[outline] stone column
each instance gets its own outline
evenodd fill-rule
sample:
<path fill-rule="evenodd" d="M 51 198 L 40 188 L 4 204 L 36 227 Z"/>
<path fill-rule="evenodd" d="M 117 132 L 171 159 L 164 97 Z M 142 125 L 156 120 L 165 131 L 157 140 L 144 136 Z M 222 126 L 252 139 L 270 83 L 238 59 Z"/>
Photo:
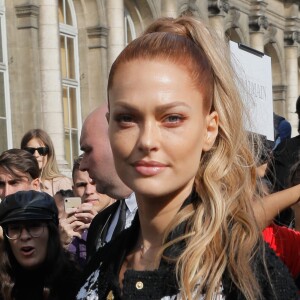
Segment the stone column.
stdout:
<path fill-rule="evenodd" d="M 253 16 L 249 18 L 250 38 L 250 43 L 251 47 L 259 51 L 264 53 L 264 29 L 268 29 L 268 21 L 266 17 L 264 16 Z"/>
<path fill-rule="evenodd" d="M 88 82 L 87 84 L 89 88 L 88 101 L 89 105 L 85 107 L 82 107 L 83 111 L 83 115 L 87 115 L 90 111 L 91 107 L 93 108 L 99 106 L 99 100 L 102 102 L 106 101 L 107 97 L 107 80 L 108 76 L 107 71 L 107 46 L 108 28 L 104 26 L 96 26 L 87 28 L 87 37 L 88 35 L 87 45 L 89 49 L 88 54 L 88 61 L 89 67 L 88 74 Z"/>
<path fill-rule="evenodd" d="M 10 56 L 9 70 L 10 76 L 10 88 L 11 100 L 13 135 L 13 143 L 14 147 L 19 147 L 21 139 L 25 132 L 40 125 L 42 121 L 40 102 L 39 49 L 38 51 L 39 43 L 38 38 L 39 26 L 38 22 L 39 18 L 39 6 L 31 4 L 23 4 L 15 6 L 16 20 L 17 31 L 13 31 L 15 35 L 10 36 L 10 39 L 14 41 L 11 45 L 9 56 Z M 10 26 L 14 28 L 13 22 Z"/>
<path fill-rule="evenodd" d="M 175 0 L 162 0 L 161 3 L 161 16 L 164 17 L 171 17 L 176 18 L 177 16 L 177 1 Z"/>
<path fill-rule="evenodd" d="M 250 39 L 250 43 L 251 47 L 261 52 L 264 52 L 264 30 L 268 28 L 268 26 L 269 26 L 267 17 L 264 16 L 266 10 L 267 2 L 263 0 L 256 0 L 258 1 L 253 1 L 251 4 L 251 14 L 249 18 Z"/>
<path fill-rule="evenodd" d="M 251 32 L 250 35 L 250 41 L 251 47 L 263 53 L 264 51 L 264 34 L 261 32 Z"/>
<path fill-rule="evenodd" d="M 287 113 L 286 117 L 290 122 L 292 126 L 292 136 L 297 135 L 298 117 L 295 113 L 296 109 L 296 101 L 299 95 L 298 86 L 298 49 L 300 41 L 300 33 L 295 31 L 293 32 L 285 32 L 285 57 L 287 80 L 286 108 Z"/>
<path fill-rule="evenodd" d="M 125 45 L 125 37 L 124 14 L 124 0 L 110 0 L 106 1 L 107 9 L 107 16 L 109 32 L 108 35 L 108 71 L 116 58 L 123 49 Z"/>
<path fill-rule="evenodd" d="M 40 97 L 42 109 L 43 128 L 50 136 L 54 144 L 57 160 L 61 168 L 64 168 L 67 164 L 65 159 L 64 140 L 64 126 L 63 117 L 62 94 L 60 59 L 60 45 L 59 32 L 58 13 L 57 0 L 40 0 L 39 36 L 40 58 L 41 93 Z"/>
<path fill-rule="evenodd" d="M 273 91 L 273 111 L 278 114 L 284 116 L 286 115 L 286 106 L 285 108 L 286 101 L 285 103 L 287 87 L 286 85 L 274 85 L 274 81 L 273 83 L 272 89 Z"/>
<path fill-rule="evenodd" d="M 209 0 L 208 3 L 208 8 L 210 25 L 214 28 L 219 35 L 219 36 L 223 38 L 224 36 L 224 21 L 225 17 L 229 10 L 229 7 L 228 0 Z"/>

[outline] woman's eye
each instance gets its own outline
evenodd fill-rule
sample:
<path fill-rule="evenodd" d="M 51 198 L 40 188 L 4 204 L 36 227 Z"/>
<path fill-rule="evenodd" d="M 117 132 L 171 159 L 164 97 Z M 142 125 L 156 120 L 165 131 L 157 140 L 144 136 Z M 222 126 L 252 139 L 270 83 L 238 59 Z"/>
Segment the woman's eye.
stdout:
<path fill-rule="evenodd" d="M 179 115 L 169 115 L 171 116 L 167 116 L 165 119 L 166 122 L 173 123 L 177 123 L 182 121 L 183 119 L 183 117 Z"/>
<path fill-rule="evenodd" d="M 7 228 L 12 231 L 16 231 L 20 230 L 21 226 L 19 225 L 11 225 Z"/>

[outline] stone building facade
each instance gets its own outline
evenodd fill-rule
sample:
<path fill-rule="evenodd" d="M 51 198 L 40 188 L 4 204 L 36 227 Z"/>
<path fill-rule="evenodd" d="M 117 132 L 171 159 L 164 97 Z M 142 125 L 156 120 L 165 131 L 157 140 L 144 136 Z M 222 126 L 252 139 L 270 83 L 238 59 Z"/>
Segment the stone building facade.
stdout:
<path fill-rule="evenodd" d="M 273 103 L 274 111 L 284 116 L 293 124 L 293 135 L 297 134 L 297 117 L 295 113 L 295 103 L 300 91 L 300 78 L 299 74 L 300 56 L 300 5 L 298 0 L 0 0 L 0 28 L 1 32 L 0 67 L 0 151 L 14 147 L 19 147 L 20 141 L 24 133 L 31 128 L 43 128 L 50 134 L 55 145 L 56 154 L 61 166 L 71 167 L 73 158 L 79 154 L 79 139 L 82 122 L 89 112 L 106 100 L 106 87 L 109 68 L 116 57 L 126 44 L 137 36 L 155 19 L 162 16 L 175 17 L 183 13 L 191 14 L 210 23 L 217 31 L 223 37 L 252 47 L 270 56 L 272 60 Z"/>

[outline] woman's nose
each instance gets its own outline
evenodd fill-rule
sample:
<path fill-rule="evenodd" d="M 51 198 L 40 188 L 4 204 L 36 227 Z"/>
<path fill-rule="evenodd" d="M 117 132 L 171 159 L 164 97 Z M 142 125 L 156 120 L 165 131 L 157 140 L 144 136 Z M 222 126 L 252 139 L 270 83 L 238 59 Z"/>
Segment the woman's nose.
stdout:
<path fill-rule="evenodd" d="M 160 132 L 158 125 L 155 121 L 148 121 L 141 127 L 139 139 L 138 144 L 140 150 L 146 152 L 155 151 L 157 150 L 159 146 L 159 142 Z"/>
<path fill-rule="evenodd" d="M 36 148 L 35 151 L 33 155 L 35 156 L 33 157 L 39 157 L 40 155 L 38 151 L 37 150 Z"/>
<path fill-rule="evenodd" d="M 23 227 L 21 229 L 20 235 L 20 239 L 28 239 L 32 237 L 30 235 L 27 228 Z"/>

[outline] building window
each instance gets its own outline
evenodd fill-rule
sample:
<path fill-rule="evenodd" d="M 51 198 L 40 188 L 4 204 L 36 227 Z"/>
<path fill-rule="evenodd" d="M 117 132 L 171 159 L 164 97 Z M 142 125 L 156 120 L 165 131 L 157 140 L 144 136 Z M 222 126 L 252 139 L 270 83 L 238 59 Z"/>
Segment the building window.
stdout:
<path fill-rule="evenodd" d="M 75 157 L 79 156 L 79 138 L 80 134 L 79 130 L 81 127 L 81 110 L 80 97 L 79 74 L 78 45 L 78 33 L 76 21 L 75 11 L 71 0 L 59 0 L 59 14 L 61 61 L 61 69 L 63 93 L 63 102 L 64 124 L 65 144 L 66 158 L 71 168 Z"/>
<path fill-rule="evenodd" d="M 7 53 L 7 47 L 6 30 L 5 11 L 4 0 L 0 0 L 0 153 L 7 149 L 12 148 L 12 140 L 11 117 L 10 119 L 11 113 L 10 103 L 9 88 L 8 66 Z"/>

